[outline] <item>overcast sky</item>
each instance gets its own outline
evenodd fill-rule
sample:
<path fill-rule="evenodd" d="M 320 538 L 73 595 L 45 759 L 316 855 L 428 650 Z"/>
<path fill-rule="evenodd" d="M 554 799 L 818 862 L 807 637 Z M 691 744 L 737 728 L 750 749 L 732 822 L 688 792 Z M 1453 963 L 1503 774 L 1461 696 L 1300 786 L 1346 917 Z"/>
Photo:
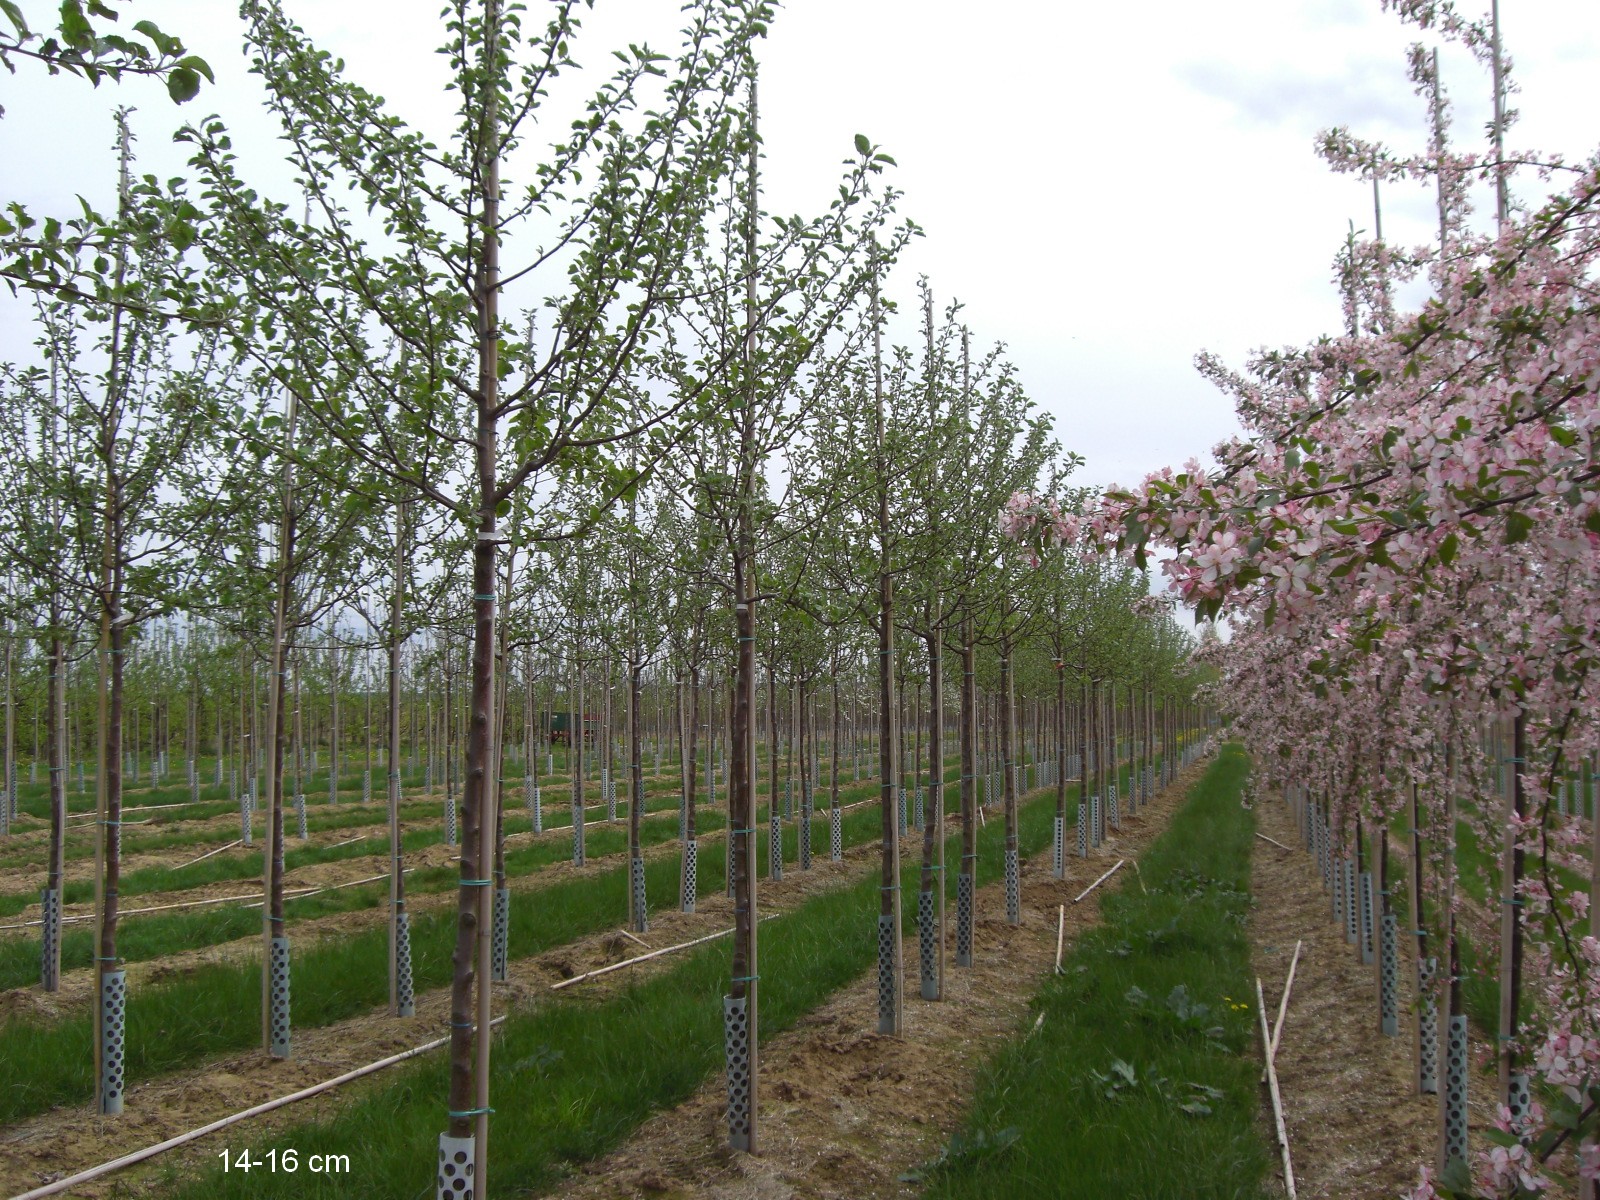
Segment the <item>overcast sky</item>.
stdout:
<path fill-rule="evenodd" d="M 1367 0 L 1153 0 L 1142 5 L 861 0 L 790 0 L 761 50 L 767 205 L 778 212 L 812 212 L 825 205 L 858 131 L 896 157 L 904 211 L 927 231 L 906 256 L 890 288 L 910 308 L 917 274 L 927 274 L 941 303 L 959 297 L 979 343 L 1003 339 L 1032 397 L 1055 416 L 1058 437 L 1087 458 L 1082 483 L 1136 482 L 1145 472 L 1199 455 L 1234 429 L 1231 406 L 1193 371 L 1194 354 L 1208 348 L 1238 366 L 1255 347 L 1303 343 L 1340 324 L 1330 265 L 1349 221 L 1371 228 L 1370 187 L 1329 173 L 1312 152 L 1317 130 L 1338 123 L 1407 151 L 1425 144 L 1424 108 L 1405 76 L 1405 46 L 1422 37 Z M 113 181 L 111 106 L 135 104 L 141 169 L 169 176 L 182 168 L 170 131 L 213 110 L 230 124 L 247 161 L 272 183 L 275 132 L 244 59 L 233 5 L 210 0 L 127 0 L 123 24 L 149 16 L 211 62 L 219 80 L 181 110 L 144 81 L 92 89 L 80 80 L 46 79 L 27 64 L 0 80 L 0 194 L 43 212 L 71 212 L 76 192 L 106 204 Z M 1503 0 L 1503 32 L 1522 90 L 1512 145 L 1587 157 L 1600 139 L 1593 85 L 1600 73 L 1600 4 L 1592 0 Z M 436 0 L 284 0 L 290 14 L 401 116 L 444 134 L 449 111 Z M 612 46 L 648 40 L 670 51 L 680 13 L 670 0 L 602 0 L 575 48 L 578 61 L 603 65 Z M 1480 141 L 1489 110 L 1488 81 L 1462 51 L 1447 47 L 1442 58 L 1460 141 Z M 1435 217 L 1427 191 L 1397 187 L 1384 195 L 1386 235 L 1407 245 L 1429 241 Z M 16 357 L 28 342 L 25 306 L 0 296 L 0 355 Z M 53 5 L 34 0 L 23 7 L 40 22 Z"/>

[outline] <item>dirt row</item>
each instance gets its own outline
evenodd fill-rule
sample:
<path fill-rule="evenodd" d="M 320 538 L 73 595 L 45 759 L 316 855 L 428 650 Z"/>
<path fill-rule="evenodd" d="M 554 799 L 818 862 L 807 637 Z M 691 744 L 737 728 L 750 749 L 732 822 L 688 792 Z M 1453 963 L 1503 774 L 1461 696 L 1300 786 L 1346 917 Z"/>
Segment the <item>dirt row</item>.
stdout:
<path fill-rule="evenodd" d="M 1270 1018 L 1274 1018 L 1297 940 L 1303 945 L 1276 1059 L 1298 1192 L 1306 1200 L 1394 1197 L 1417 1183 L 1419 1165 L 1434 1162 L 1440 1125 L 1439 1096 L 1417 1094 L 1413 1076 L 1414 940 L 1401 938 L 1400 1036 L 1387 1038 L 1380 1032 L 1377 967 L 1360 963 L 1358 948 L 1345 942 L 1312 857 L 1302 849 L 1294 815 L 1277 795 L 1257 806 L 1258 831 L 1292 849 L 1286 851 L 1258 839 L 1253 864 L 1254 906 L 1250 921 L 1254 967 L 1262 982 Z M 1471 1127 L 1481 1129 L 1492 1120 L 1494 1107 L 1493 1047 L 1474 1032 L 1470 1040 L 1469 1102 Z M 1263 1090 L 1263 1137 L 1277 1150 L 1269 1103 Z"/>

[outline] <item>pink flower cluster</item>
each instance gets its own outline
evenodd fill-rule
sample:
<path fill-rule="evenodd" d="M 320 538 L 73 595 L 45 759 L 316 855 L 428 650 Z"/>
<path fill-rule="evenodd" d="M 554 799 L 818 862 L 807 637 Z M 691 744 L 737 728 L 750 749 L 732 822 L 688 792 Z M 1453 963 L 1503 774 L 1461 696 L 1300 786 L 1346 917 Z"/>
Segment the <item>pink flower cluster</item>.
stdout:
<path fill-rule="evenodd" d="M 1327 800 L 1342 837 L 1410 815 L 1414 789 L 1430 836 L 1430 899 L 1446 911 L 1459 902 L 1452 811 L 1489 847 L 1511 833 L 1528 858 L 1521 913 L 1535 1025 L 1517 1039 L 1524 1066 L 1582 1110 L 1600 1081 L 1600 946 L 1571 927 L 1588 913 L 1589 831 L 1578 810 L 1574 772 L 1600 752 L 1600 304 L 1600 172 L 1593 163 L 1571 171 L 1569 186 L 1489 239 L 1466 227 L 1466 183 L 1485 174 L 1484 160 L 1443 149 L 1401 160 L 1335 129 L 1322 148 L 1337 170 L 1427 179 L 1438 184 L 1445 247 L 1408 251 L 1351 240 L 1336 265 L 1347 318 L 1345 335 L 1255 357 L 1241 373 L 1203 356 L 1199 369 L 1234 398 L 1245 434 L 1213 448 L 1214 468 L 1194 462 L 1152 473 L 1136 488 L 1112 488 L 1093 509 L 1071 518 L 1047 499 L 1019 493 L 1007 504 L 1001 529 L 1040 552 L 1062 545 L 1146 554 L 1161 548 L 1171 589 L 1206 616 L 1227 615 L 1234 637 L 1205 649 L 1220 674 L 1215 693 L 1258 762 L 1257 787 L 1296 784 Z M 1539 1147 L 1561 1148 L 1589 1176 L 1600 1162 L 1594 1114 L 1570 1137 L 1540 1108 L 1507 1146 L 1483 1147 L 1475 1161 L 1476 1187 L 1493 1196 L 1535 1195 L 1549 1188 Z M 1507 821 L 1501 797 L 1506 751 L 1484 735 L 1518 716 L 1526 727 L 1525 816 Z M 1481 30 L 1441 2 L 1397 0 L 1404 17 L 1486 49 Z M 1390 299 L 1395 280 L 1425 269 L 1434 294 L 1420 312 L 1397 315 Z M 1424 91 L 1437 86 L 1423 57 L 1412 56 L 1413 76 Z M 1440 1194 L 1426 1170 L 1415 1196 Z M 1563 166 L 1525 156 L 1545 177 Z"/>

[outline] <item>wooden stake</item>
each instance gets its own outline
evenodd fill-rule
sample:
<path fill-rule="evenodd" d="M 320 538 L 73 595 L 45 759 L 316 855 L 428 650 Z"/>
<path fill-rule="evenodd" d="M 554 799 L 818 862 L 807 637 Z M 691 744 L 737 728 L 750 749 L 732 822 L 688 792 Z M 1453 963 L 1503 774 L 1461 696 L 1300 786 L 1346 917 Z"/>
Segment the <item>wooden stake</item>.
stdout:
<path fill-rule="evenodd" d="M 1271 1054 L 1274 1060 L 1277 1052 L 1285 1019 L 1287 1006 L 1294 982 L 1297 966 L 1303 943 L 1298 939 L 1281 999 L 1271 1037 Z"/>
<path fill-rule="evenodd" d="M 1122 867 L 1127 860 L 1119 860 L 1115 865 L 1096 880 L 1073 900 L 1074 905 L 1078 903 Z"/>
<path fill-rule="evenodd" d="M 1290 850 L 1291 848 L 1262 833 L 1257 832 L 1255 836 L 1283 850 Z"/>
<path fill-rule="evenodd" d="M 176 869 L 180 869 L 206 859 L 242 843 L 242 837 L 224 845 L 179 865 Z"/>
<path fill-rule="evenodd" d="M 1057 974 L 1061 973 L 1064 939 L 1064 920 L 1065 904 L 1058 908 L 1058 934 L 1057 938 L 1054 969 Z"/>
<path fill-rule="evenodd" d="M 1289 1200 L 1297 1200 L 1297 1193 L 1295 1184 L 1281 1096 L 1273 1059 L 1272 1036 L 1268 1026 L 1261 982 L 1256 977 L 1255 986 L 1258 1004 L 1258 1013 L 1266 1064 L 1266 1073 L 1273 1110 L 1277 1137 L 1280 1145 L 1286 1190 Z"/>

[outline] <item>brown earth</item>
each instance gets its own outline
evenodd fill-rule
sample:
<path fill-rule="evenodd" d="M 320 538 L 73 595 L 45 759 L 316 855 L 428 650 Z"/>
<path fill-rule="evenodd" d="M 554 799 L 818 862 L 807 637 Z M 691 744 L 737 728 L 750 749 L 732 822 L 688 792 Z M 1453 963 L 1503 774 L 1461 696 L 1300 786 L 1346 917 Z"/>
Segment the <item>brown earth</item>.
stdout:
<path fill-rule="evenodd" d="M 1356 946 L 1346 944 L 1312 857 L 1302 850 L 1295 817 L 1281 799 L 1272 796 L 1256 808 L 1259 832 L 1295 849 L 1286 851 L 1258 840 L 1253 865 L 1254 908 L 1250 920 L 1254 966 L 1263 983 L 1269 1021 L 1274 1020 L 1297 939 L 1302 947 L 1276 1060 L 1298 1193 L 1307 1200 L 1395 1197 L 1416 1184 L 1420 1164 L 1434 1162 L 1439 1126 L 1439 1098 L 1416 1093 L 1413 1075 L 1414 942 L 1401 938 L 1400 1037 L 1385 1037 L 1380 1033 L 1376 966 L 1362 966 Z M 1473 1030 L 1469 1090 L 1472 1127 L 1482 1128 L 1492 1117 L 1494 1083 L 1492 1047 Z M 1277 1151 L 1270 1104 L 1263 1086 L 1263 1136 Z"/>

